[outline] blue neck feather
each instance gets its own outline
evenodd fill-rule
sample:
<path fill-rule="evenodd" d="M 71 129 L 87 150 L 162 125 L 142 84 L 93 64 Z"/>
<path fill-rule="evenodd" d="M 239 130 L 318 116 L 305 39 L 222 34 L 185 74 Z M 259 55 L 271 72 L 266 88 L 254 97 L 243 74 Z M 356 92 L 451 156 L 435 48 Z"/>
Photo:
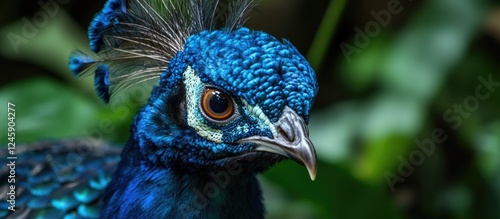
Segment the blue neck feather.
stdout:
<path fill-rule="evenodd" d="M 136 142 L 132 137 L 122 153 L 122 159 L 120 166 L 106 192 L 104 199 L 104 207 L 101 215 L 105 218 L 158 218 L 242 218 L 242 216 L 249 218 L 263 218 L 264 209 L 261 200 L 262 200 L 260 186 L 254 174 L 250 173 L 243 173 L 241 167 L 234 165 L 229 165 L 225 171 L 209 171 L 205 174 L 189 173 L 185 171 L 167 167 L 153 163 L 136 155 L 140 153 Z"/>

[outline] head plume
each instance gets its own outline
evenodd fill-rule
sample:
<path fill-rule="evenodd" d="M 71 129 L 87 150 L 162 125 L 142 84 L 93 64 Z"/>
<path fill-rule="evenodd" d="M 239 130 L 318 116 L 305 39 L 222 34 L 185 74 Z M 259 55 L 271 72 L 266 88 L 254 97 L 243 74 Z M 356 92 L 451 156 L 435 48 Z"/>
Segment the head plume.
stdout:
<path fill-rule="evenodd" d="M 91 49 L 96 53 L 91 55 L 76 51 L 70 56 L 69 67 L 72 73 L 77 76 L 83 76 L 95 74 L 95 87 L 98 94 L 105 102 L 109 101 L 111 95 L 121 89 L 146 81 L 157 80 L 166 69 L 170 61 L 178 52 L 182 51 L 187 38 L 192 35 L 207 30 L 213 30 L 221 24 L 224 31 L 232 31 L 242 26 L 248 18 L 249 13 L 256 4 L 255 0 L 233 0 L 226 4 L 217 0 L 108 0 L 104 7 L 94 18 L 89 28 L 88 33 Z"/>

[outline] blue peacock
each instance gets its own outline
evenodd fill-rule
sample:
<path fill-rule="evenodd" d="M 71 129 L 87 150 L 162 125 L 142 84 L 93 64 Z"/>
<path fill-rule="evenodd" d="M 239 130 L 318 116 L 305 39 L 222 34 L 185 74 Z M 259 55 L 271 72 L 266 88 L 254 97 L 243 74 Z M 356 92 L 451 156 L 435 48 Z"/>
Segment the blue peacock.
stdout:
<path fill-rule="evenodd" d="M 92 55 L 77 51 L 70 56 L 69 69 L 77 76 L 94 76 L 97 95 L 108 103 L 115 93 L 128 87 L 148 81 L 155 81 L 150 98 L 135 118 L 129 139 L 123 150 L 101 143 L 71 140 L 43 142 L 22 147 L 18 150 L 16 211 L 7 211 L 8 204 L 4 200 L 0 205 L 0 217 L 9 218 L 263 218 L 265 213 L 260 186 L 256 176 L 282 160 L 290 158 L 305 166 L 313 180 L 316 175 L 316 153 L 308 135 L 307 122 L 318 89 L 314 71 L 305 59 L 289 41 L 277 39 L 264 32 L 251 30 L 243 26 L 256 2 L 251 0 L 238 0 L 226 2 L 197 0 L 109 0 L 91 23 L 88 33 Z M 7 169 L 2 167 L 2 182 L 6 182 Z M 2 194 L 9 189 L 2 185 Z"/>

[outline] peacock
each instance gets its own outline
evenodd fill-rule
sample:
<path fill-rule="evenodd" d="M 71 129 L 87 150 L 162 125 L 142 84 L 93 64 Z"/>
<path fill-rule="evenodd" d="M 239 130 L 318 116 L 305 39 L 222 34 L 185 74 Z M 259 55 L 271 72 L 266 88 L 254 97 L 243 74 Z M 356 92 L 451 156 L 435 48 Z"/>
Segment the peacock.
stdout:
<path fill-rule="evenodd" d="M 243 27 L 250 13 L 259 2 L 251 0 L 220 1 L 216 0 L 108 0 L 101 11 L 96 14 L 89 27 L 88 36 L 92 52 L 75 51 L 69 58 L 69 69 L 76 77 L 93 76 L 96 93 L 107 104 L 118 91 L 147 82 L 154 82 L 150 97 L 134 119 L 129 139 L 123 149 L 105 143 L 85 140 L 64 140 L 39 142 L 16 148 L 15 184 L 6 184 L 10 169 L 4 165 L 1 170 L 3 200 L 15 193 L 15 209 L 9 201 L 1 201 L 0 217 L 8 218 L 263 218 L 265 213 L 260 186 L 256 175 L 285 159 L 291 159 L 305 166 L 312 180 L 316 178 L 316 152 L 309 138 L 307 124 L 318 88 L 314 71 L 306 60 L 288 40 L 279 40 L 267 33 Z M 7 151 L 3 150 L 1 157 L 8 157 Z"/>

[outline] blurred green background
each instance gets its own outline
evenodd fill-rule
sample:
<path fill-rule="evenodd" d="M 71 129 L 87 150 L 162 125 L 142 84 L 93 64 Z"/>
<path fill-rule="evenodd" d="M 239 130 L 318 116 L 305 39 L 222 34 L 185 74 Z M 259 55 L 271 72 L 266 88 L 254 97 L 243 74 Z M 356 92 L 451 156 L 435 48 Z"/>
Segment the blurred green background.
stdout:
<path fill-rule="evenodd" d="M 316 0 L 263 0 L 246 26 L 268 32 L 279 38 L 287 38 L 306 56 L 316 70 L 320 88 L 310 123 L 310 135 L 316 146 L 319 162 L 317 180 L 311 183 L 305 169 L 292 162 L 285 162 L 265 173 L 262 178 L 269 218 L 500 218 L 500 6 L 496 1 L 447 0 L 436 1 L 386 0 Z M 59 0 L 58 7 L 47 10 L 41 3 L 58 2 L 54 0 L 3 1 L 0 10 L 0 63 L 2 75 L 0 81 L 0 116 L 6 121 L 7 100 L 16 103 L 17 144 L 50 139 L 91 137 L 118 143 L 126 141 L 132 118 L 148 94 L 138 89 L 120 95 L 107 106 L 97 99 L 92 87 L 92 78 L 74 79 L 67 70 L 68 54 L 75 49 L 88 51 L 86 29 L 94 14 L 102 7 L 104 0 L 89 2 Z M 104 133 L 100 130 L 110 122 L 113 126 Z M 0 133 L 6 133 L 6 123 L 1 122 Z M 0 145 L 7 143 L 6 137 L 0 137 Z"/>

